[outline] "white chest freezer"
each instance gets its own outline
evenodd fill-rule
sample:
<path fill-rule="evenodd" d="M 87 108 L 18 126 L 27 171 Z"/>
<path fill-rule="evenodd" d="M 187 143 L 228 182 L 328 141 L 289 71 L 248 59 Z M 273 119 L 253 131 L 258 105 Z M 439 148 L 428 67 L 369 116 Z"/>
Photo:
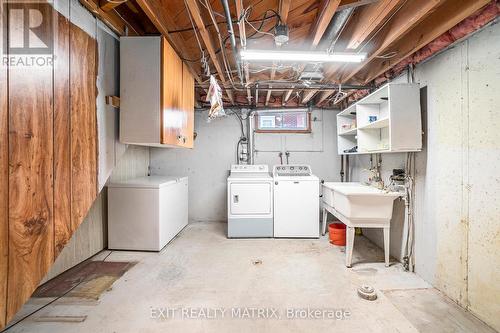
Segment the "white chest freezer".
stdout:
<path fill-rule="evenodd" d="M 159 251 L 187 225 L 188 221 L 188 177 L 181 177 L 150 176 L 114 183 L 108 185 L 108 249 L 129 250 Z"/>

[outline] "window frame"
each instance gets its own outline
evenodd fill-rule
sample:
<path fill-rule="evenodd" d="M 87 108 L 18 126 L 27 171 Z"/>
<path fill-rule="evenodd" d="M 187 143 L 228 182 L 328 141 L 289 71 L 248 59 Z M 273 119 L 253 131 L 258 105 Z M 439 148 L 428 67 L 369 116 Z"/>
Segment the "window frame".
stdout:
<path fill-rule="evenodd" d="M 280 111 L 258 112 L 256 113 L 254 118 L 255 124 L 254 123 L 255 129 L 255 133 L 265 133 L 286 134 L 308 134 L 312 133 L 312 128 L 311 123 L 312 121 L 311 112 L 307 111 L 289 110 L 291 111 L 286 110 Z M 307 127 L 304 129 L 260 129 L 259 124 L 259 118 L 266 115 L 266 113 L 273 114 L 283 113 L 281 114 L 290 113 L 305 113 L 307 118 L 306 123 L 307 121 Z"/>

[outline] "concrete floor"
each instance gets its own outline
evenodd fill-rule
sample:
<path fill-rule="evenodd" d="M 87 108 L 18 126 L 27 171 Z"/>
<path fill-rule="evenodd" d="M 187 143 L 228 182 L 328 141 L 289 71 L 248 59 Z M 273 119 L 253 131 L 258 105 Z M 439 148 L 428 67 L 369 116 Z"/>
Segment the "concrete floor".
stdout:
<path fill-rule="evenodd" d="M 225 223 L 196 223 L 190 225 L 160 253 L 124 252 L 103 252 L 92 260 L 121 261 L 138 261 L 135 265 L 96 301 L 66 297 L 57 300 L 32 298 L 17 317 L 21 318 L 50 301 L 54 302 L 9 329 L 8 332 L 120 332 L 330 332 L 473 332 L 494 332 L 480 321 L 448 300 L 415 274 L 404 272 L 399 262 L 384 268 L 382 251 L 363 237 L 356 237 L 352 269 L 345 268 L 343 248 L 330 245 L 326 237 L 316 240 L 259 239 L 245 240 L 230 240 L 225 237 Z M 366 301 L 357 296 L 356 289 L 363 284 L 371 285 L 378 291 L 377 301 Z M 290 319 L 286 315 L 291 313 L 311 317 Z M 314 313 L 299 310 L 308 309 L 322 310 Z M 250 308 L 258 308 L 254 314 L 253 319 Z"/>

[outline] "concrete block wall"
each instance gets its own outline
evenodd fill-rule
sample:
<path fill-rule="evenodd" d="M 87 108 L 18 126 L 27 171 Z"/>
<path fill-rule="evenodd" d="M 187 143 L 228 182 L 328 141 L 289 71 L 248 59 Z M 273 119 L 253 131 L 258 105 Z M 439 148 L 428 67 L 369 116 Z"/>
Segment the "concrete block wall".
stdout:
<path fill-rule="evenodd" d="M 497 256 L 500 251 L 500 167 L 500 96 L 498 89 L 500 82 L 500 24 L 494 24 L 415 68 L 415 81 L 419 82 L 427 96 L 427 125 L 425 131 L 425 150 L 416 154 L 416 169 L 415 250 L 416 272 L 455 301 L 496 329 L 500 331 L 500 303 L 497 298 L 500 293 L 500 261 Z M 391 235 L 391 254 L 400 260 L 406 231 L 402 215 L 395 211 Z M 387 179 L 393 168 L 404 168 L 405 154 L 383 154 L 382 178 Z M 356 156 L 353 161 L 352 180 L 366 180 L 367 174 L 362 171 L 369 166 L 369 158 L 365 156 Z M 364 234 L 378 244 L 382 245 L 382 231 L 364 229 Z M 397 80 L 405 81 L 407 77 L 401 77 Z"/>

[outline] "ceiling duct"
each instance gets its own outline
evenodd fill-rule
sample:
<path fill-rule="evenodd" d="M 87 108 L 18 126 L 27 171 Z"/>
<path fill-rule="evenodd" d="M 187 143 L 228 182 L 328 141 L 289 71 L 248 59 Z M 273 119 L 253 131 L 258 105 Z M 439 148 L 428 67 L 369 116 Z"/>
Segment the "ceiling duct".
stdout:
<path fill-rule="evenodd" d="M 345 26 L 352 14 L 355 8 L 349 8 L 336 12 L 329 24 L 319 44 L 318 49 L 323 50 L 331 50 L 334 46 L 337 40 Z"/>

